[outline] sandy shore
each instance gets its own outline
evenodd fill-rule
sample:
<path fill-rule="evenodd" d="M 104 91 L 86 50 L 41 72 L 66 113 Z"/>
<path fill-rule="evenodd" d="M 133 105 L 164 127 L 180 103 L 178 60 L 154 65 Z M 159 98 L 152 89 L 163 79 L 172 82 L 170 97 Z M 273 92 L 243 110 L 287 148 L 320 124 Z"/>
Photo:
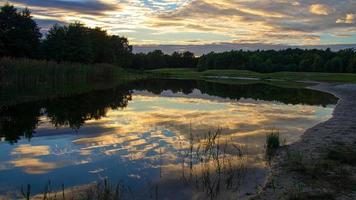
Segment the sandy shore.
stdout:
<path fill-rule="evenodd" d="M 271 165 L 271 173 L 266 185 L 259 195 L 252 199 L 336 199 L 356 199 L 356 167 L 354 163 L 336 162 L 330 162 L 324 158 L 332 154 L 327 153 L 337 149 L 354 149 L 356 153 L 356 84 L 340 85 L 322 83 L 315 86 L 309 87 L 312 89 L 327 92 L 337 96 L 339 100 L 333 113 L 333 117 L 327 121 L 319 124 L 307 130 L 299 141 L 293 144 L 281 148 L 278 152 Z M 301 162 L 296 161 L 292 164 L 293 158 L 291 152 L 298 152 L 298 155 L 302 155 Z M 299 169 L 297 163 L 303 163 Z"/>

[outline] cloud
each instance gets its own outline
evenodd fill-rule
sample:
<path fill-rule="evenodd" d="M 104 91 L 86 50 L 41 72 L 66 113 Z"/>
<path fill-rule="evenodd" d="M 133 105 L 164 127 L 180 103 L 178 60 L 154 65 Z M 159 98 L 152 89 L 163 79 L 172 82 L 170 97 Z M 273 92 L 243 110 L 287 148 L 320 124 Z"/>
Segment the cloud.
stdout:
<path fill-rule="evenodd" d="M 205 44 L 242 41 L 272 44 L 287 44 L 291 45 L 302 44 L 308 45 L 315 44 L 338 43 L 337 38 L 330 37 L 326 38 L 325 35 L 333 35 L 337 32 L 343 32 L 351 37 L 345 37 L 342 43 L 355 43 L 354 38 L 356 29 L 353 25 L 355 21 L 356 2 L 352 0 L 310 0 L 271 0 L 267 1 L 251 0 L 149 0 L 79 0 L 72 1 L 62 0 L 43 1 L 39 0 L 14 0 L 9 1 L 20 7 L 29 7 L 33 12 L 34 17 L 40 25 L 44 27 L 44 31 L 48 30 L 50 22 L 58 22 L 64 24 L 76 21 L 80 21 L 92 27 L 98 26 L 102 27 L 112 34 L 121 34 L 131 39 L 132 44 Z"/>
<path fill-rule="evenodd" d="M 329 15 L 332 11 L 328 6 L 321 4 L 314 4 L 310 6 L 309 11 L 314 14 L 319 15 Z"/>
<path fill-rule="evenodd" d="M 19 159 L 11 161 L 9 162 L 12 164 L 16 167 L 23 168 L 24 171 L 29 174 L 42 174 L 47 173 L 57 167 L 54 163 L 44 162 L 37 158 L 22 158 L 20 159 Z"/>
<path fill-rule="evenodd" d="M 14 167 L 18 167 L 23 169 L 26 173 L 31 174 L 41 174 L 46 173 L 59 166 L 54 163 L 42 161 L 39 157 L 47 156 L 50 155 L 50 150 L 49 146 L 34 146 L 27 144 L 23 144 L 25 145 L 20 145 L 12 150 L 11 155 L 15 157 L 16 158 L 8 163 L 11 163 Z"/>
<path fill-rule="evenodd" d="M 209 131 L 216 130 L 218 126 L 223 129 L 224 135 L 241 140 L 252 137 L 260 140 L 259 146 L 263 144 L 264 135 L 268 127 L 280 126 L 285 128 L 284 132 L 292 135 L 302 131 L 308 124 L 317 122 L 321 116 L 316 115 L 319 109 L 326 109 L 313 106 L 299 105 L 294 106 L 275 103 L 272 110 L 270 102 L 258 102 L 251 100 L 241 100 L 236 102 L 217 97 L 207 95 L 198 90 L 194 90 L 190 94 L 186 95 L 182 93 L 173 93 L 170 91 L 161 92 L 164 97 L 157 96 L 147 92 L 136 92 L 130 105 L 130 108 L 120 111 L 109 111 L 106 117 L 99 121 L 91 121 L 87 122 L 88 126 L 93 125 L 103 126 L 105 128 L 110 128 L 110 132 L 106 132 L 98 135 L 92 135 L 74 140 L 73 143 L 81 146 L 84 150 L 105 149 L 104 153 L 108 155 L 117 154 L 124 151 L 128 159 L 134 160 L 140 158 L 150 159 L 159 155 L 148 153 L 159 148 L 162 143 L 167 144 L 167 146 L 176 150 L 181 148 L 179 138 L 189 138 L 190 128 L 192 133 L 198 138 L 203 138 Z M 330 115 L 322 116 L 323 119 L 328 119 Z M 257 145 L 257 141 L 253 140 L 254 144 L 253 146 Z M 332 111 L 328 107 L 328 112 Z"/>
<path fill-rule="evenodd" d="M 325 4 L 317 3 L 311 4 L 310 2 L 304 1 L 293 2 L 287 1 L 232 1 L 223 0 L 219 1 L 205 0 L 200 1 L 195 1 L 171 13 L 165 13 L 150 19 L 153 27 L 166 25 L 172 30 L 184 29 L 188 31 L 192 31 L 203 32 L 207 30 L 213 33 L 219 34 L 223 36 L 233 38 L 233 41 L 253 41 L 257 43 L 292 44 L 320 44 L 322 35 L 349 27 L 347 25 L 335 22 L 340 16 L 351 8 L 356 9 L 356 4 L 346 0 L 339 3 L 332 1 L 323 1 Z M 353 16 L 348 16 L 348 20 L 343 20 L 348 22 L 352 21 Z M 194 24 L 197 26 L 190 26 Z"/>
<path fill-rule="evenodd" d="M 33 146 L 26 144 L 24 145 L 20 145 L 13 150 L 11 154 L 13 155 L 30 156 L 43 156 L 51 154 L 48 146 Z"/>
<path fill-rule="evenodd" d="M 84 14 L 99 15 L 103 13 L 101 12 L 116 10 L 119 8 L 112 1 L 104 0 L 99 1 L 91 0 L 67 1 L 63 0 L 49 0 L 51 1 L 45 0 L 47 1 L 39 0 L 12 0 L 9 2 L 16 4 L 22 5 L 26 5 L 30 7 L 46 8 L 50 12 L 52 12 L 48 9 L 54 9 L 53 11 L 59 10 L 68 11 L 72 11 Z"/>
<path fill-rule="evenodd" d="M 346 14 L 346 17 L 341 19 L 339 19 L 335 22 L 338 23 L 352 24 L 356 23 L 356 14 Z"/>

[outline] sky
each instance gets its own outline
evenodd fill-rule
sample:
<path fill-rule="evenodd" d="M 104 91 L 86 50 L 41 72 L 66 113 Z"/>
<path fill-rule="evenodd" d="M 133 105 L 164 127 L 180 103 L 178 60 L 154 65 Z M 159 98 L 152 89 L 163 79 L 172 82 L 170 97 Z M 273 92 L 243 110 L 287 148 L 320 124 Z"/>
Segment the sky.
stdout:
<path fill-rule="evenodd" d="M 127 37 L 133 45 L 143 46 L 148 45 L 191 45 L 224 44 L 310 45 L 356 44 L 356 0 L 10 0 L 9 2 L 20 8 L 28 7 L 32 12 L 34 18 L 42 28 L 43 33 L 54 23 L 65 24 L 72 22 L 79 21 L 91 27 L 101 26 L 111 34 L 116 34 Z M 0 0 L 0 4 L 4 4 L 8 0 Z"/>

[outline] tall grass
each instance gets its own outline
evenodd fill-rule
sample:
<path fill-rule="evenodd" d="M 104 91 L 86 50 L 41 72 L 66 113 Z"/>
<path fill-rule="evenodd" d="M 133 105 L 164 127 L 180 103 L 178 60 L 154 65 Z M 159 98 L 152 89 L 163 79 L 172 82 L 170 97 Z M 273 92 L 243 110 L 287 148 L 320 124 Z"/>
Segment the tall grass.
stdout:
<path fill-rule="evenodd" d="M 277 151 L 277 149 L 281 146 L 280 135 L 279 131 L 273 130 L 270 131 L 270 132 L 266 134 L 266 140 L 265 145 L 266 155 L 265 153 L 267 163 L 270 164 Z"/>
<path fill-rule="evenodd" d="M 112 65 L 104 64 L 94 64 L 94 65 L 74 63 L 60 63 L 49 61 L 41 60 L 21 59 L 5 58 L 0 59 L 1 80 L 3 84 L 18 84 L 20 83 L 33 85 L 53 83 L 56 84 L 60 84 L 68 82 L 74 82 L 78 83 L 92 81 L 108 80 L 113 79 L 116 74 L 118 76 L 119 68 Z"/>
<path fill-rule="evenodd" d="M 0 58 L 0 92 L 1 94 L 0 101 L 3 105 L 7 104 L 11 101 L 16 102 L 39 97 L 46 97 L 56 95 L 64 95 L 85 92 L 95 89 L 105 89 L 110 88 L 127 79 L 135 78 L 134 75 L 119 67 L 107 64 L 91 64 L 69 63 L 59 63 L 50 61 L 26 59 L 25 58 L 19 59 L 8 58 Z"/>

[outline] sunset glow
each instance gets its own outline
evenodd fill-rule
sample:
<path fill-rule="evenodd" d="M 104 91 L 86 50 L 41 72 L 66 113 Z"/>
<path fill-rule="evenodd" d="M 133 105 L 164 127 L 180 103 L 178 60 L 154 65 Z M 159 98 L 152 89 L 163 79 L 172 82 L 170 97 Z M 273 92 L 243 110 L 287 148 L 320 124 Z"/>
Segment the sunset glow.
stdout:
<path fill-rule="evenodd" d="M 33 13 L 34 18 L 39 24 L 44 32 L 55 23 L 64 24 L 79 21 L 91 27 L 100 26 L 112 33 L 128 37 L 132 44 L 138 45 L 149 44 L 200 44 L 223 43 L 260 43 L 269 44 L 298 45 L 352 44 L 356 42 L 356 2 L 351 0 L 334 1 L 332 0 L 324 1 L 319 0 L 313 1 L 296 0 L 294 1 L 278 0 L 267 1 L 247 0 L 124 0 L 53 0 L 49 1 L 35 0 L 10 0 L 14 5 L 21 8 L 28 7 Z M 8 1 L 0 0 L 1 4 Z"/>

